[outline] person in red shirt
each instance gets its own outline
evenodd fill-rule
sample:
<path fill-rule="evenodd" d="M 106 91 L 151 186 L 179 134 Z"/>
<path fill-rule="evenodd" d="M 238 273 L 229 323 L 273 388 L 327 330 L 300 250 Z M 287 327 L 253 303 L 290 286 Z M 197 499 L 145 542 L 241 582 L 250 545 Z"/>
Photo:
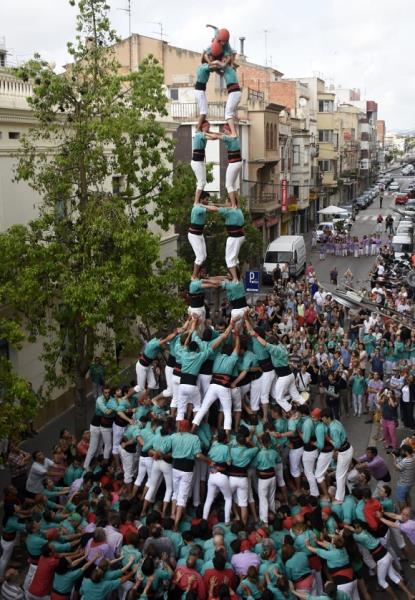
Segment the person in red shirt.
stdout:
<path fill-rule="evenodd" d="M 215 581 L 215 585 L 213 591 L 213 595 L 217 596 L 218 589 L 221 584 L 227 584 L 232 590 L 236 590 L 237 585 L 237 581 L 235 573 L 231 566 L 227 567 L 227 562 L 223 552 L 216 551 L 212 561 L 213 565 L 213 568 L 207 568 L 204 573 L 203 580 L 206 590 L 211 590 L 212 581 Z"/>
<path fill-rule="evenodd" d="M 87 452 L 88 452 L 90 441 L 90 434 L 89 430 L 85 430 L 82 435 L 81 439 L 78 443 L 76 447 L 77 449 L 77 454 L 81 457 L 86 457 Z"/>
<path fill-rule="evenodd" d="M 31 584 L 26 594 L 26 598 L 29 600 L 38 600 L 49 596 L 51 592 L 55 569 L 58 565 L 59 559 L 55 557 L 51 548 L 50 545 L 45 545 L 42 550 L 42 554 L 39 560 L 37 569 L 34 576 Z"/>
<path fill-rule="evenodd" d="M 195 567 L 197 559 L 197 555 L 189 554 L 185 566 L 183 565 L 177 567 L 174 573 L 173 579 L 173 583 L 183 592 L 193 591 L 197 593 L 199 600 L 206 600 L 206 589 L 202 578 Z"/>

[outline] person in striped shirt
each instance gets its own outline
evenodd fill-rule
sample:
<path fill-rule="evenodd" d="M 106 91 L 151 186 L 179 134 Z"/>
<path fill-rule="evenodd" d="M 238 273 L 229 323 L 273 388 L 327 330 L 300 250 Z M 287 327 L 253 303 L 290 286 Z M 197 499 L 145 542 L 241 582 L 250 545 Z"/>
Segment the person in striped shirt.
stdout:
<path fill-rule="evenodd" d="M 22 588 L 18 584 L 19 574 L 16 569 L 11 568 L 6 571 L 4 581 L 0 590 L 2 600 L 24 600 L 25 594 Z"/>

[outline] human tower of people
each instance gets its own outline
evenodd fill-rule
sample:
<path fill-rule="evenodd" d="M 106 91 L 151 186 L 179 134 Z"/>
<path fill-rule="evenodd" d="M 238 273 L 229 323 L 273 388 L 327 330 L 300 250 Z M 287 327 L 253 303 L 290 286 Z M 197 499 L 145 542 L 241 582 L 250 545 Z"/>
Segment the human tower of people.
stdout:
<path fill-rule="evenodd" d="M 148 340 L 136 365 L 135 386 L 104 387 L 97 399 L 89 433 L 77 446 L 68 431 L 63 431 L 53 461 L 36 451 L 27 478 L 24 474 L 31 457 L 14 445 L 8 458 L 14 469 L 13 485 L 5 489 L 0 576 L 6 576 L 2 588 L 3 598 L 74 600 L 156 598 L 195 600 L 279 600 L 301 598 L 371 599 L 365 583 L 365 568 L 377 576 L 380 587 L 392 598 L 397 598 L 391 582 L 398 585 L 410 600 L 414 598 L 398 571 L 406 549 L 401 530 L 415 533 L 409 509 L 396 515 L 385 473 L 377 471 L 379 496 L 372 496 L 367 468 L 376 457 L 376 449 L 370 449 L 360 462 L 367 467 L 358 484 L 350 485 L 353 450 L 346 431 L 329 402 L 326 408 L 312 407 L 315 400 L 309 384 L 311 375 L 303 368 L 294 376 L 285 338 L 277 329 L 265 329 L 251 317 L 240 275 L 238 257 L 243 240 L 244 217 L 238 206 L 237 183 L 241 160 L 234 113 L 240 97 L 235 60 L 226 29 L 215 29 L 215 37 L 198 70 L 196 92 L 201 114 L 193 145 L 193 168 L 198 179 L 188 236 L 195 254 L 187 320 L 167 335 Z M 230 152 L 227 179 L 228 207 L 208 205 L 205 195 L 204 148 L 208 139 L 222 139 Z M 224 217 L 228 233 L 224 258 L 230 275 L 200 278 L 206 252 L 203 230 L 208 212 L 214 210 Z M 205 88 L 212 71 L 222 72 L 229 90 L 224 134 L 209 134 Z M 213 324 L 206 316 L 204 292 L 208 288 L 222 288 L 231 307 L 229 324 Z M 15 569 L 7 568 L 19 536 L 24 536 L 29 565 L 22 592 Z M 168 356 L 165 368 L 166 388 L 152 398 L 154 361 L 167 350 Z M 309 302 L 305 291 L 304 298 L 316 315 L 324 306 L 315 297 Z M 312 333 L 316 328 L 307 311 L 301 323 Z M 400 557 L 391 545 L 391 539 L 398 542 Z"/>

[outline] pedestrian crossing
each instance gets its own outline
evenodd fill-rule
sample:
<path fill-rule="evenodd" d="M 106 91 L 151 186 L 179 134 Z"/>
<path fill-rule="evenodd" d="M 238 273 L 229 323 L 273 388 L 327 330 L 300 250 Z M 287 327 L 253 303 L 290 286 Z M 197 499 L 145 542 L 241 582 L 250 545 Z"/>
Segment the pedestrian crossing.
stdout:
<path fill-rule="evenodd" d="M 358 215 L 356 219 L 356 221 L 376 221 L 378 217 L 378 215 Z M 383 215 L 384 217 L 388 215 Z"/>

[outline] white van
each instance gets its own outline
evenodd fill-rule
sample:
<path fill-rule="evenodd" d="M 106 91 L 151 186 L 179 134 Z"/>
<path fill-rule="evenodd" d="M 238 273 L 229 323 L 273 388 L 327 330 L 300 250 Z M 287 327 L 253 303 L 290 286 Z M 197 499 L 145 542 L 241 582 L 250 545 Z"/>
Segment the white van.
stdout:
<path fill-rule="evenodd" d="M 392 239 L 392 247 L 394 251 L 394 257 L 398 259 L 402 257 L 405 253 L 411 255 L 413 250 L 413 245 L 411 236 L 407 234 L 401 234 L 395 235 Z"/>
<path fill-rule="evenodd" d="M 292 236 L 286 235 L 278 238 L 270 243 L 267 249 L 263 266 L 263 283 L 272 283 L 272 274 L 277 265 L 281 267 L 288 265 L 290 277 L 297 277 L 305 271 L 306 261 L 306 253 L 305 244 L 303 236 Z"/>

